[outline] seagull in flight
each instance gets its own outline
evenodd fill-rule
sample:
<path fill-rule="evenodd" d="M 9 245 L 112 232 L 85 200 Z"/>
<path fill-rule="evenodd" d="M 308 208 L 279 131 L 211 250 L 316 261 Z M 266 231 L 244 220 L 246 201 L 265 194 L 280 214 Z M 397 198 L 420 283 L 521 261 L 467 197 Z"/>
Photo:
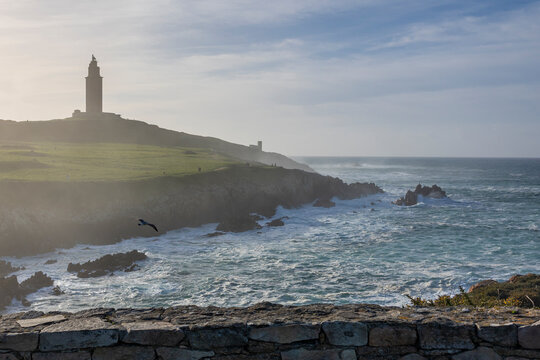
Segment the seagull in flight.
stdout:
<path fill-rule="evenodd" d="M 157 227 L 153 224 L 149 223 L 142 219 L 138 219 L 139 221 L 138 226 L 144 226 L 146 225 L 152 227 L 157 233 L 158 231 Z"/>

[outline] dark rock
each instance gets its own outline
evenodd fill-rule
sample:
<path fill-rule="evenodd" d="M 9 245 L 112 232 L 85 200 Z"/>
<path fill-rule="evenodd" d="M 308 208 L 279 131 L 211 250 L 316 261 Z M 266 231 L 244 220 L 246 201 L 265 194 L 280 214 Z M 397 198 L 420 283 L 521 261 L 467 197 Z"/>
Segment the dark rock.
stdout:
<path fill-rule="evenodd" d="M 35 350 L 38 346 L 38 342 L 39 334 L 36 332 L 31 332 L 29 333 L 0 333 L 0 349 L 3 349 L 19 351 L 31 351 Z"/>
<path fill-rule="evenodd" d="M 319 199 L 312 205 L 315 207 L 319 207 L 330 208 L 335 206 L 335 202 L 332 201 L 328 199 Z"/>
<path fill-rule="evenodd" d="M 53 285 L 53 280 L 42 272 L 37 272 L 28 279 L 19 284 L 16 276 L 12 276 L 5 278 L 0 276 L 0 309 L 1 309 L 10 304 L 13 299 L 19 299 L 25 307 L 31 304 L 25 299 L 25 296 L 42 288 Z"/>
<path fill-rule="evenodd" d="M 368 342 L 368 330 L 365 324 L 357 322 L 331 321 L 322 323 L 322 328 L 330 344 L 341 346 L 365 346 Z"/>
<path fill-rule="evenodd" d="M 519 327 L 518 332 L 518 339 L 519 343 L 523 348 L 530 349 L 540 349 L 540 320 L 533 324 Z"/>
<path fill-rule="evenodd" d="M 431 186 L 433 187 L 423 186 L 418 183 L 414 191 L 408 190 L 405 196 L 395 201 L 394 204 L 401 206 L 403 205 L 408 206 L 416 205 L 418 201 L 418 196 L 420 195 L 424 197 L 427 197 L 439 199 L 446 197 L 446 192 L 436 185 Z"/>
<path fill-rule="evenodd" d="M 283 219 L 287 219 L 289 218 L 285 216 L 278 219 L 273 220 L 265 224 L 268 226 L 273 227 L 284 226 L 284 224 Z"/>
<path fill-rule="evenodd" d="M 394 204 L 401 206 L 403 205 L 408 206 L 416 205 L 417 203 L 417 194 L 409 190 L 408 190 L 405 196 L 395 201 Z"/>
<path fill-rule="evenodd" d="M 48 265 L 57 263 L 57 260 L 55 259 L 50 259 L 48 260 L 43 264 Z"/>
<path fill-rule="evenodd" d="M 131 266 L 123 270 L 126 272 L 132 272 L 140 269 L 140 266 L 137 264 L 132 264 Z"/>
<path fill-rule="evenodd" d="M 84 350 L 80 350 L 75 352 L 46 352 L 44 353 L 36 352 L 32 354 L 32 360 L 91 360 L 91 352 Z"/>
<path fill-rule="evenodd" d="M 92 355 L 92 360 L 109 360 L 113 359 L 124 360 L 155 360 L 155 355 L 154 351 L 151 347 L 137 346 L 116 346 L 114 347 L 102 347 L 95 349 Z"/>
<path fill-rule="evenodd" d="M 479 338 L 492 344 L 504 346 L 516 346 L 518 342 L 518 333 L 516 324 L 508 324 L 481 325 L 477 324 L 477 334 Z"/>
<path fill-rule="evenodd" d="M 336 195 L 339 199 L 344 200 L 348 200 L 365 196 L 378 193 L 383 193 L 384 191 L 379 187 L 373 183 L 353 183 L 348 185 L 344 183 L 339 179 L 335 178 L 343 185 L 341 191 L 336 191 Z"/>
<path fill-rule="evenodd" d="M 220 236 L 226 234 L 223 232 L 218 231 L 210 233 L 209 233 L 205 235 L 205 236 L 210 238 Z"/>
<path fill-rule="evenodd" d="M 0 309 L 1 309 L 10 304 L 13 298 L 19 297 L 19 285 L 16 276 L 11 276 L 6 278 L 2 277 L 0 279 Z"/>
<path fill-rule="evenodd" d="M 145 260 L 147 257 L 144 253 L 134 250 L 133 251 L 124 253 L 108 254 L 98 259 L 81 264 L 69 263 L 67 270 L 69 272 L 77 272 L 77 276 L 81 278 L 98 277 L 112 274 L 115 271 L 123 270 L 126 271 L 133 271 L 138 269 L 138 265 L 133 263 L 137 261 Z"/>
<path fill-rule="evenodd" d="M 4 276 L 22 269 L 23 268 L 17 267 L 13 267 L 11 263 L 3 260 L 0 260 L 0 276 Z"/>
<path fill-rule="evenodd" d="M 468 351 L 452 356 L 452 360 L 500 360 L 503 358 L 497 354 L 493 349 L 486 347 L 479 347 L 473 350 Z"/>
<path fill-rule="evenodd" d="M 319 338 L 320 326 L 297 324 L 290 325 L 279 325 L 251 328 L 249 331 L 248 337 L 253 340 L 283 344 L 289 344 L 294 342 L 310 340 L 315 340 Z"/>
<path fill-rule="evenodd" d="M 73 319 L 50 325 L 41 330 L 39 337 L 39 348 L 42 352 L 57 351 L 76 350 L 84 348 L 99 347 L 105 347 L 118 343 L 119 337 L 119 327 L 96 317 L 91 318 Z"/>
<path fill-rule="evenodd" d="M 212 351 L 208 351 L 194 350 L 183 348 L 159 347 L 155 350 L 160 359 L 167 360 L 188 359 L 195 360 L 212 357 L 215 353 Z"/>
<path fill-rule="evenodd" d="M 417 329 L 418 330 L 419 344 L 422 349 L 429 350 L 435 349 L 454 350 L 458 349 L 469 350 L 474 349 L 475 346 L 471 339 L 471 335 L 474 331 L 472 326 L 458 325 L 447 325 L 440 323 L 428 323 L 419 325 Z"/>
<path fill-rule="evenodd" d="M 281 352 L 281 359 L 284 360 L 343 360 L 356 359 L 355 353 L 353 349 L 347 349 L 343 350 L 339 349 L 314 350 L 301 348 L 285 351 Z"/>
<path fill-rule="evenodd" d="M 257 222 L 256 218 L 251 215 L 242 216 L 232 217 L 223 221 L 217 226 L 216 230 L 223 232 L 242 232 L 252 230 L 261 229 L 262 227 Z"/>
<path fill-rule="evenodd" d="M 20 283 L 20 287 L 24 293 L 28 294 L 29 293 L 34 292 L 44 287 L 53 286 L 53 280 L 48 276 L 42 272 L 38 271 L 33 275 L 29 278 Z"/>
<path fill-rule="evenodd" d="M 468 293 L 470 293 L 474 291 L 476 289 L 484 287 L 497 283 L 497 281 L 490 279 L 488 280 L 483 280 L 478 282 L 474 284 L 468 289 Z"/>
<path fill-rule="evenodd" d="M 374 328 L 370 330 L 369 337 L 369 345 L 377 347 L 391 346 L 395 346 L 414 345 L 417 340 L 417 334 L 415 329 L 407 326 L 389 325 L 383 325 Z"/>
<path fill-rule="evenodd" d="M 229 328 L 223 328 L 221 329 L 203 329 L 190 331 L 188 334 L 189 343 L 193 349 L 210 350 L 216 348 L 243 346 L 248 343 L 247 337 L 237 330 Z"/>
<path fill-rule="evenodd" d="M 51 293 L 56 296 L 59 296 L 65 294 L 65 293 L 59 286 L 55 286 L 52 290 Z"/>
<path fill-rule="evenodd" d="M 440 187 L 435 184 L 431 187 L 425 186 L 420 185 L 422 184 L 418 184 L 414 191 L 417 195 L 421 195 L 424 197 L 428 197 L 440 199 L 441 198 L 445 198 L 446 196 L 446 192 L 440 188 Z"/>

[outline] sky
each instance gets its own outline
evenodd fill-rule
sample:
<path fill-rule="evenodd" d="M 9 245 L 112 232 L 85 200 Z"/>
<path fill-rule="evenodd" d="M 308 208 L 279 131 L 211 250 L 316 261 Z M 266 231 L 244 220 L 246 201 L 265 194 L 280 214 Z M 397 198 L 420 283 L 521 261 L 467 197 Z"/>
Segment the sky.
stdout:
<path fill-rule="evenodd" d="M 400 0 L 181 0 L 103 0 L 85 1 L 51 0 L 0 0 L 0 120 L 43 120 L 69 117 L 74 109 L 85 109 L 84 79 L 92 53 L 96 56 L 104 81 L 104 110 L 178 131 L 214 137 L 246 145 L 262 139 L 264 149 L 294 156 L 435 156 L 468 157 L 540 157 L 540 1 Z"/>

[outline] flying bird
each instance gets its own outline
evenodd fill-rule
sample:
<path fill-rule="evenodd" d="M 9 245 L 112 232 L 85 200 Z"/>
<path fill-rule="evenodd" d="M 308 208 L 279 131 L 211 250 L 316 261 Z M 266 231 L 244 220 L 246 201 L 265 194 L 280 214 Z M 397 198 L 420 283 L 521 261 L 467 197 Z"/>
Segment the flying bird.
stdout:
<path fill-rule="evenodd" d="M 146 225 L 152 227 L 157 233 L 158 231 L 157 227 L 153 224 L 149 223 L 142 219 L 138 219 L 139 221 L 138 226 L 144 226 Z"/>

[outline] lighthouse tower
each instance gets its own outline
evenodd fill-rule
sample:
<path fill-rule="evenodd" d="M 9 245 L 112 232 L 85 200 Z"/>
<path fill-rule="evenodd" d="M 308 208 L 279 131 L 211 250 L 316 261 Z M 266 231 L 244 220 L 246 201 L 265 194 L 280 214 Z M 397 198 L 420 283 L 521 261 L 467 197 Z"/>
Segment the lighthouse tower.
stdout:
<path fill-rule="evenodd" d="M 86 78 L 86 112 L 95 114 L 98 113 L 102 113 L 102 77 L 100 74 L 100 69 L 97 63 L 96 58 L 92 54 L 92 59 L 89 65 L 88 70 L 88 75 Z"/>

